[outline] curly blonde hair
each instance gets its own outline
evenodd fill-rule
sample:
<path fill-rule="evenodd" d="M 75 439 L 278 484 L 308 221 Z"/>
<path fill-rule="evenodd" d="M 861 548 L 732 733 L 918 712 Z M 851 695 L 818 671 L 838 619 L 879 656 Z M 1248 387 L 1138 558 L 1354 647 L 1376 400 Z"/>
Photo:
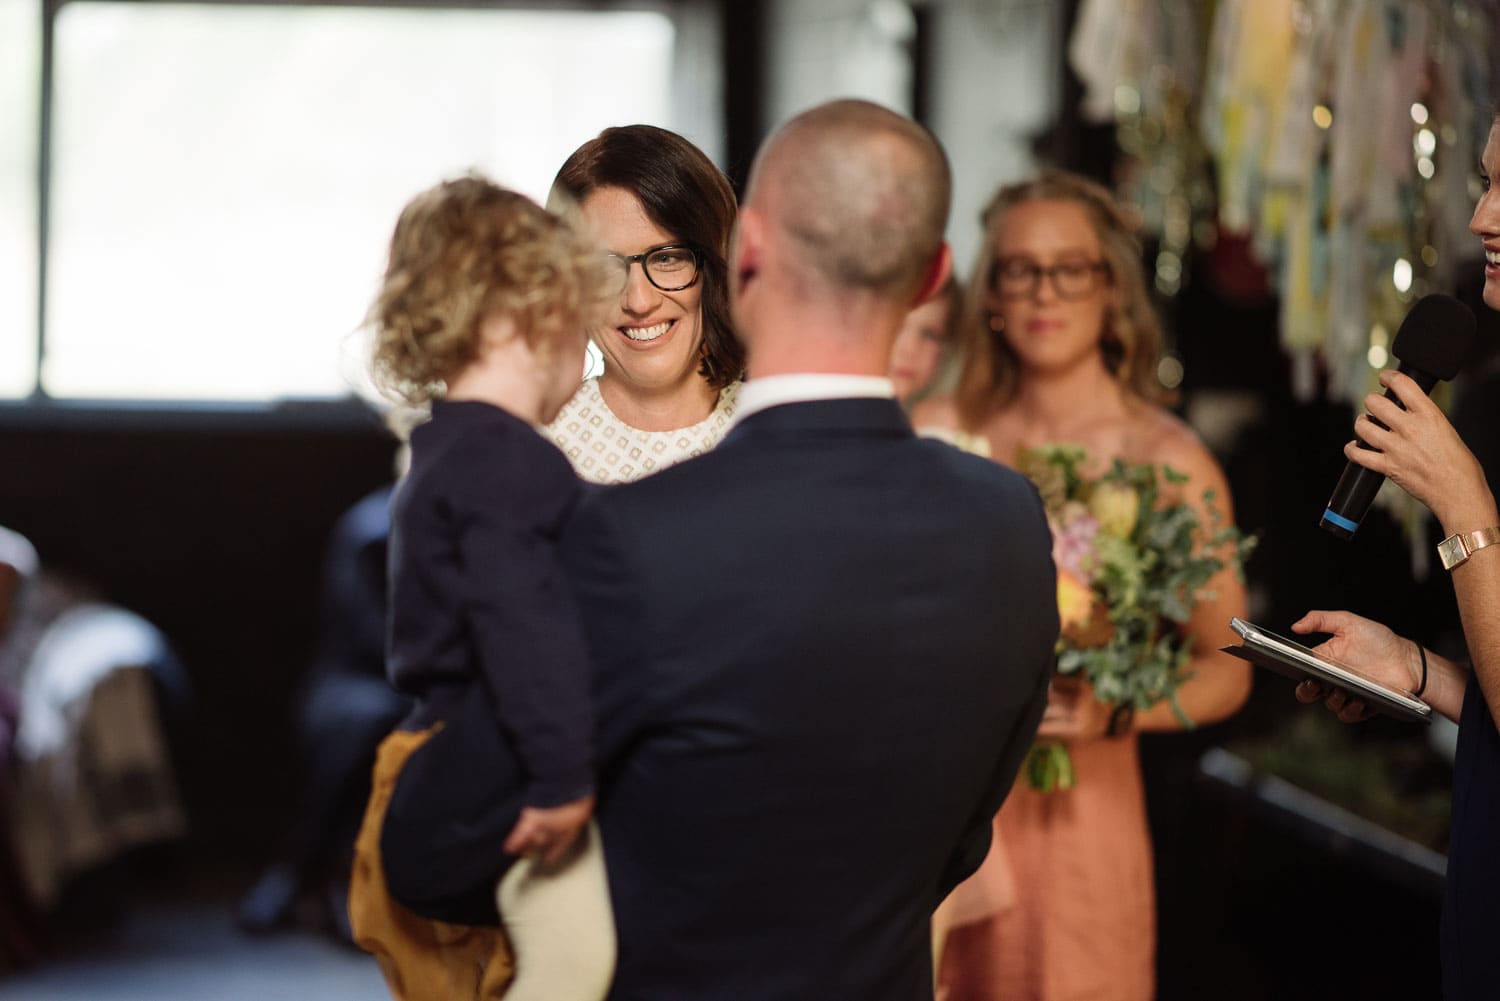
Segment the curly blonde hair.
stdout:
<path fill-rule="evenodd" d="M 1141 260 L 1141 248 L 1133 223 L 1106 188 L 1077 174 L 1049 168 L 1030 180 L 1000 187 L 980 215 L 984 236 L 975 261 L 957 330 L 965 365 L 954 397 L 962 420 L 971 427 L 980 425 L 993 407 L 1009 402 L 1017 391 L 1018 363 L 1005 338 L 991 331 L 986 282 L 997 262 L 994 237 L 1010 209 L 1023 203 L 1038 201 L 1066 201 L 1082 205 L 1095 231 L 1116 293 L 1101 336 L 1101 348 L 1107 368 L 1130 392 L 1155 403 L 1170 403 L 1172 394 L 1158 380 L 1157 369 L 1163 353 L 1163 337 L 1159 320 L 1147 290 Z"/>
<path fill-rule="evenodd" d="M 444 394 L 446 382 L 478 356 L 482 320 L 498 313 L 513 318 L 519 333 L 533 347 L 559 335 L 576 335 L 591 325 L 606 296 L 602 256 L 568 224 L 526 197 L 473 173 L 442 183 L 414 197 L 403 210 L 394 228 L 385 275 L 365 321 L 373 330 L 372 374 L 378 389 L 400 401 L 417 406 Z"/>

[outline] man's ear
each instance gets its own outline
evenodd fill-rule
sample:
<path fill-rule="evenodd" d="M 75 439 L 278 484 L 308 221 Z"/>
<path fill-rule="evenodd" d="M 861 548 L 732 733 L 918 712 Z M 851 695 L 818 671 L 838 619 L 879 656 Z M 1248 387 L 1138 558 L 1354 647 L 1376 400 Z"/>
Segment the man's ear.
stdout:
<path fill-rule="evenodd" d="M 737 217 L 731 254 L 731 297 L 742 296 L 746 288 L 758 275 L 763 263 L 765 240 L 765 220 L 759 211 L 753 207 L 742 206 Z"/>
<path fill-rule="evenodd" d="M 933 299 L 945 285 L 952 273 L 952 251 L 950 245 L 944 240 L 928 267 L 911 307 L 915 308 Z"/>
<path fill-rule="evenodd" d="M 758 280 L 765 264 L 766 220 L 756 208 L 742 205 L 737 216 L 730 253 L 729 292 L 730 315 L 738 339 L 744 343 L 746 328 L 753 323 L 747 319 L 747 313 L 753 313 L 754 293 L 759 284 Z"/>

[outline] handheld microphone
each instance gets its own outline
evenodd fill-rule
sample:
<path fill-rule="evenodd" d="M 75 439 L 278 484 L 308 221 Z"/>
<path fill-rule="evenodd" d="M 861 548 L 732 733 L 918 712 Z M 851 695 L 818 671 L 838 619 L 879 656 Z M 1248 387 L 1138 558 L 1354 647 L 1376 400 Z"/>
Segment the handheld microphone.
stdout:
<path fill-rule="evenodd" d="M 1453 379 L 1470 353 L 1475 340 L 1476 320 L 1470 309 L 1453 297 L 1432 293 L 1420 299 L 1406 315 L 1393 341 L 1391 352 L 1400 362 L 1398 370 L 1413 379 L 1426 394 L 1437 382 Z M 1354 536 L 1384 481 L 1384 476 L 1350 461 L 1339 479 L 1320 522 L 1321 527 L 1346 541 Z M 1387 390 L 1385 397 L 1400 404 L 1393 391 Z M 1375 450 L 1361 439 L 1359 447 Z"/>

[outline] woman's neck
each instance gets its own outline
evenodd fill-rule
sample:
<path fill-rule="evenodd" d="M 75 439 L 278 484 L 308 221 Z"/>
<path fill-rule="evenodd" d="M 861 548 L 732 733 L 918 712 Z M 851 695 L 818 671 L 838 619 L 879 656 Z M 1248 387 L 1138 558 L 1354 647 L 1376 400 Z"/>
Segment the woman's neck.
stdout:
<path fill-rule="evenodd" d="M 1127 392 L 1104 367 L 1089 365 L 1063 372 L 1042 374 L 1032 373 L 1021 375 L 1015 394 L 1007 407 L 1023 437 L 1033 444 L 1084 440 L 1104 422 L 1123 420 L 1127 410 Z"/>
<path fill-rule="evenodd" d="M 669 431 L 691 426 L 704 420 L 714 411 L 720 393 L 695 373 L 688 381 L 672 387 L 652 390 L 631 385 L 618 378 L 612 378 L 607 369 L 598 381 L 600 394 L 614 415 L 629 426 L 644 431 Z"/>

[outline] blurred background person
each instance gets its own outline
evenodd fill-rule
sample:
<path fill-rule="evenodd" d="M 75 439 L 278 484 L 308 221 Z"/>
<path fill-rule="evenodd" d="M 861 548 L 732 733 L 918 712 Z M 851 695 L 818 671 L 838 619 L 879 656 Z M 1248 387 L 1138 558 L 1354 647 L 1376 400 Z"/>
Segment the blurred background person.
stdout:
<path fill-rule="evenodd" d="M 386 678 L 384 652 L 387 600 L 386 561 L 392 486 L 383 486 L 358 501 L 337 520 L 326 543 L 321 572 L 318 645 L 300 695 L 296 734 L 304 767 L 296 811 L 276 853 L 238 903 L 235 914 L 240 927 L 251 933 L 267 933 L 293 921 L 304 896 L 316 898 L 318 919 L 337 940 L 353 946 L 347 911 L 349 869 L 353 843 L 368 795 L 377 744 L 410 710 L 410 698 L 396 691 Z"/>
<path fill-rule="evenodd" d="M 893 348 L 889 374 L 898 400 L 908 407 L 933 391 L 951 357 L 954 331 L 962 300 L 962 287 L 952 274 L 936 296 L 912 310 L 904 321 Z"/>

